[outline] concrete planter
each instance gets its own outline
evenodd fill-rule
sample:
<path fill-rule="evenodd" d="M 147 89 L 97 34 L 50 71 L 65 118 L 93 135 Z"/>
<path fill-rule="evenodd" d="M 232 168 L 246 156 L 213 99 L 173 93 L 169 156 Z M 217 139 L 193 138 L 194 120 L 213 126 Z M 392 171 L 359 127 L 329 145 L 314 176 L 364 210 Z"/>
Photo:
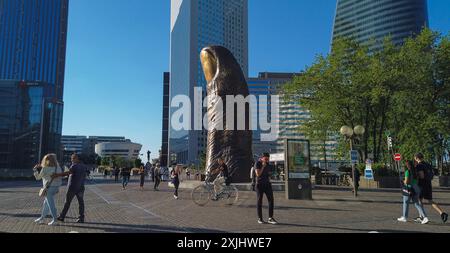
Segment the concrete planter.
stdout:
<path fill-rule="evenodd" d="M 442 187 L 450 187 L 450 176 L 440 176 L 439 179 L 439 186 Z"/>
<path fill-rule="evenodd" d="M 399 177 L 378 177 L 374 179 L 376 180 L 367 180 L 363 178 L 361 178 L 360 183 L 360 188 L 373 189 L 393 188 L 400 188 L 401 186 L 400 182 Z"/>

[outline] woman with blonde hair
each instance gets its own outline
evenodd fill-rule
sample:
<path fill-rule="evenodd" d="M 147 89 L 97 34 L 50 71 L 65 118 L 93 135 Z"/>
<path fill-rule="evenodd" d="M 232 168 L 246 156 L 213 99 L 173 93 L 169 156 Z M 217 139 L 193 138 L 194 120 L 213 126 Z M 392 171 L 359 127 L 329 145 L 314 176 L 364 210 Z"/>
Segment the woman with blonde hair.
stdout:
<path fill-rule="evenodd" d="M 44 199 L 42 211 L 40 218 L 36 219 L 35 222 L 39 224 L 43 224 L 46 216 L 50 213 L 53 219 L 48 225 L 51 226 L 57 224 L 57 212 L 55 204 L 54 196 L 59 192 L 59 188 L 62 183 L 62 178 L 56 178 L 52 179 L 52 176 L 57 173 L 62 171 L 58 163 L 57 158 L 55 154 L 47 154 L 42 160 L 41 164 L 36 165 L 33 169 L 36 180 L 43 180 L 43 187 L 40 192 L 40 196 L 45 198 Z"/>

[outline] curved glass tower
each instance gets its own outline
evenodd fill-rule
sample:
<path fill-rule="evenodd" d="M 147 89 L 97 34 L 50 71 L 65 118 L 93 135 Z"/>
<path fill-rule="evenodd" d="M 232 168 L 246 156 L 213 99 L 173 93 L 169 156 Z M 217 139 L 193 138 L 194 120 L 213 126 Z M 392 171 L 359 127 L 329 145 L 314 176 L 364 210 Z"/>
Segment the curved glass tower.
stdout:
<path fill-rule="evenodd" d="M 338 0 L 337 5 L 333 36 L 333 40 L 338 37 L 349 37 L 353 38 L 358 42 L 364 44 L 370 41 L 372 38 L 379 42 L 385 37 L 390 35 L 395 44 L 401 44 L 406 38 L 419 33 L 423 27 L 428 27 L 428 19 L 427 0 L 342 0 Z M 381 43 L 377 43 L 375 49 L 379 47 Z"/>

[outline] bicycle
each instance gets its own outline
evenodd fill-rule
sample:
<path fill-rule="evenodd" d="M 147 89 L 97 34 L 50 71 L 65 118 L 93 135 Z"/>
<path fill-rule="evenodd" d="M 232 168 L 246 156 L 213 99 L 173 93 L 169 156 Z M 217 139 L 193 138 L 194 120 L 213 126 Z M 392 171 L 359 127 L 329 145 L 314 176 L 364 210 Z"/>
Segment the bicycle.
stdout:
<path fill-rule="evenodd" d="M 198 186 L 192 190 L 191 195 L 193 201 L 196 205 L 200 206 L 204 206 L 211 200 L 215 193 L 214 184 L 210 181 L 211 177 L 208 175 L 205 180 L 204 184 Z M 225 200 L 227 205 L 233 205 L 238 201 L 239 193 L 238 189 L 233 185 L 228 185 L 230 186 L 225 185 L 222 191 L 218 193 L 217 200 L 215 201 Z"/>

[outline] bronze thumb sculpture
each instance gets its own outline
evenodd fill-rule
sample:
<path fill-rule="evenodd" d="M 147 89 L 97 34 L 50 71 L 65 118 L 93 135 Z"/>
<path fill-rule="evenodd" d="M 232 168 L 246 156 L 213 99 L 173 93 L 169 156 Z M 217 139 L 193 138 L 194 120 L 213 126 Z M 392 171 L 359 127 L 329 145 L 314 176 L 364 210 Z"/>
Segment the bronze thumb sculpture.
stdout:
<path fill-rule="evenodd" d="M 235 58 L 229 50 L 220 46 L 211 46 L 203 49 L 200 56 L 203 69 L 207 83 L 208 105 L 208 123 L 210 126 L 208 132 L 206 152 L 206 171 L 209 172 L 218 167 L 218 158 L 223 158 L 229 170 L 233 183 L 250 182 L 249 174 L 252 164 L 252 132 L 250 128 L 250 106 L 246 102 L 244 111 L 237 111 L 237 105 L 234 105 L 234 112 L 231 116 L 231 112 L 227 111 L 227 96 L 231 96 L 235 97 L 240 95 L 246 98 L 249 96 L 249 89 L 243 71 Z M 244 114 L 245 124 L 245 129 L 238 129 L 238 115 Z M 227 126 L 227 116 L 234 117 L 234 126 Z M 217 126 L 211 129 L 211 125 Z"/>

